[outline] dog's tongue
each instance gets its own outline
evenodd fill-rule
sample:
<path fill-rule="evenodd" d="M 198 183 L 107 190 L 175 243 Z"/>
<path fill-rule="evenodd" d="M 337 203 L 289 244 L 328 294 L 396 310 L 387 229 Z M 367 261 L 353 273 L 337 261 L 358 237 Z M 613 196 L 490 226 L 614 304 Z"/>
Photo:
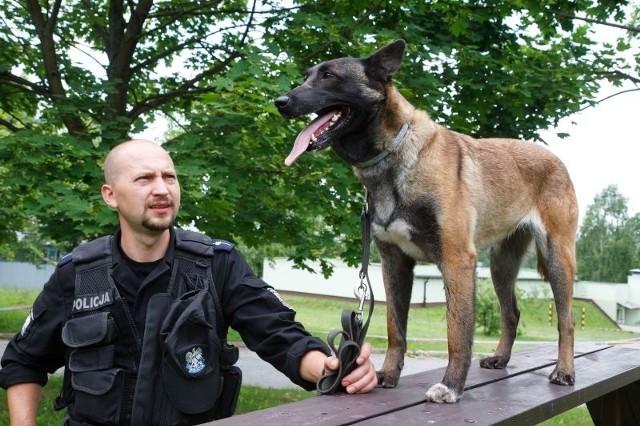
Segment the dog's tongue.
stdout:
<path fill-rule="evenodd" d="M 311 141 L 311 137 L 317 130 L 330 121 L 334 114 L 334 111 L 313 120 L 309 126 L 302 131 L 300 133 L 295 140 L 294 145 L 290 153 L 284 162 L 286 166 L 291 166 L 297 159 L 300 156 L 305 152 Z"/>

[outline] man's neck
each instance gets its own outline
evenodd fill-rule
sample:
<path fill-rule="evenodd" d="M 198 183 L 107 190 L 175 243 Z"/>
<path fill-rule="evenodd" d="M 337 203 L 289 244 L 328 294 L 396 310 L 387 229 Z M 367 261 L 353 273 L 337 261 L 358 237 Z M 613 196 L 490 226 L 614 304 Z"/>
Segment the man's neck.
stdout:
<path fill-rule="evenodd" d="M 158 235 L 137 233 L 130 230 L 122 229 L 120 245 L 125 254 L 131 259 L 137 262 L 152 262 L 163 258 L 168 249 L 170 240 L 170 232 L 168 229 Z"/>

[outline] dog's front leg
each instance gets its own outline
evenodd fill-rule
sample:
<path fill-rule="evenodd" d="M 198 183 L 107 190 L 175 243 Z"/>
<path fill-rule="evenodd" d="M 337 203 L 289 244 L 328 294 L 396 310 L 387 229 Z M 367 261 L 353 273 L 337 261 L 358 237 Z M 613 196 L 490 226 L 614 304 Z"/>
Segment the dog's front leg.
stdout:
<path fill-rule="evenodd" d="M 388 346 L 383 366 L 377 373 L 379 386 L 391 388 L 397 385 L 404 362 L 404 357 L 406 350 L 406 334 L 408 317 L 413 281 L 413 271 L 416 261 L 403 253 L 396 245 L 375 241 L 380 254 L 387 305 L 387 324 Z"/>
<path fill-rule="evenodd" d="M 449 362 L 442 382 L 432 386 L 426 393 L 426 400 L 439 403 L 452 403 L 457 401 L 462 395 L 471 359 L 473 338 L 475 329 L 475 272 L 476 260 L 475 251 L 469 250 L 463 250 L 457 251 L 444 249 L 442 269 L 447 305 L 447 327 Z"/>

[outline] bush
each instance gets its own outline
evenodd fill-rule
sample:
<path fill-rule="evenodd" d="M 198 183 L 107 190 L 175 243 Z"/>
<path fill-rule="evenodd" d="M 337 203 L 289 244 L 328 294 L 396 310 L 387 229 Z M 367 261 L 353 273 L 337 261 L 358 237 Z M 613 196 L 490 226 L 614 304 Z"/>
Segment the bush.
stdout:
<path fill-rule="evenodd" d="M 483 329 L 483 334 L 487 336 L 496 335 L 500 334 L 501 330 L 500 311 L 500 307 L 491 281 L 487 279 L 481 279 L 477 281 L 476 296 L 476 327 Z"/>

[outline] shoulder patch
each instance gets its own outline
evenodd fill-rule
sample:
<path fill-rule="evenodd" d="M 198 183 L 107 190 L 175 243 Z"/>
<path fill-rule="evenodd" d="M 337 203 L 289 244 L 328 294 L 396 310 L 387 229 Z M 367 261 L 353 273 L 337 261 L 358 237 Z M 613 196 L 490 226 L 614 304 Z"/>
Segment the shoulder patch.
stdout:
<path fill-rule="evenodd" d="M 34 319 L 33 308 L 29 313 L 24 322 L 20 332 L 20 338 L 24 338 L 27 335 L 31 325 Z"/>
<path fill-rule="evenodd" d="M 269 287 L 265 288 L 269 291 L 277 298 L 282 305 L 293 311 L 295 311 L 295 309 L 284 300 L 275 289 L 269 286 Z"/>
<path fill-rule="evenodd" d="M 235 245 L 230 242 L 223 240 L 213 240 L 213 247 L 214 251 L 222 251 L 231 252 Z"/>

